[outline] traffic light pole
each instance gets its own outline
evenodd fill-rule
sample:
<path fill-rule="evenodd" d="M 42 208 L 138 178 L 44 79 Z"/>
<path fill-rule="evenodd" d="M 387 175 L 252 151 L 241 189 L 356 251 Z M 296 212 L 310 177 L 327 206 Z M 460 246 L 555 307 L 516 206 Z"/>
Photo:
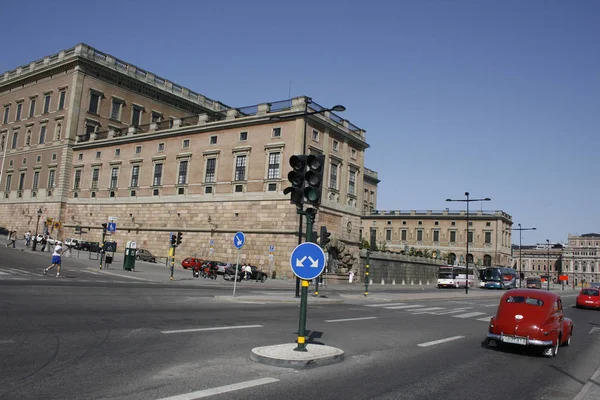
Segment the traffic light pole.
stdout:
<path fill-rule="evenodd" d="M 172 247 L 172 253 L 170 271 L 170 280 L 173 280 L 174 268 L 175 257 L 175 253 L 176 247 Z"/>
<path fill-rule="evenodd" d="M 105 224 L 104 222 L 102 225 L 102 236 L 100 245 L 101 247 L 100 256 L 99 269 L 102 269 L 102 265 L 104 252 L 104 247 L 105 237 L 107 226 L 106 222 Z"/>
<path fill-rule="evenodd" d="M 298 335 L 297 344 L 299 345 L 293 350 L 302 352 L 306 352 L 306 328 L 307 306 L 307 302 L 309 281 L 303 279 L 301 284 L 302 288 L 301 292 L 300 313 Z M 302 213 L 307 217 L 306 226 L 307 224 L 306 241 L 309 242 L 312 240 L 312 228 L 317 210 L 313 208 L 309 208 Z"/>

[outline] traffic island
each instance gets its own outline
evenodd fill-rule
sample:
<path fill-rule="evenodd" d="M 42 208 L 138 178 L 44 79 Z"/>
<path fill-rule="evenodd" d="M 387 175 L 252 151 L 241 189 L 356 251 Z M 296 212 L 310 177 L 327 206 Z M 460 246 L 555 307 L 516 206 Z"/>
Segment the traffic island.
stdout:
<path fill-rule="evenodd" d="M 338 363 L 344 360 L 344 352 L 340 349 L 324 345 L 310 344 L 306 344 L 306 351 L 295 351 L 298 345 L 295 343 L 283 344 L 270 346 L 258 347 L 252 349 L 250 357 L 251 360 L 260 363 L 280 367 L 302 369 Z"/>

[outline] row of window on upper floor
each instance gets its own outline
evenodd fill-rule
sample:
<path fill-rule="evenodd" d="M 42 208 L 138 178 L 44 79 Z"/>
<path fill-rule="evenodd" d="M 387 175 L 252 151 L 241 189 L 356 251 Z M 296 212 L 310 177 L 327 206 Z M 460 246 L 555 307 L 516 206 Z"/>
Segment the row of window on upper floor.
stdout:
<path fill-rule="evenodd" d="M 14 123 L 31 118 L 36 117 L 38 96 L 36 95 L 29 98 L 29 107 L 27 117 L 24 117 L 24 108 L 25 100 L 19 100 L 14 103 L 16 103 L 14 107 L 10 103 L 4 105 L 4 108 L 2 120 L 2 124 L 6 125 L 10 123 Z M 44 93 L 43 106 L 41 116 L 51 112 L 52 102 L 52 91 Z M 59 111 L 65 109 L 66 105 L 67 88 L 60 88 L 58 96 L 58 101 L 56 111 Z M 11 113 L 14 118 L 13 120 L 10 119 Z M 14 108 L 14 114 L 10 112 Z"/>
<path fill-rule="evenodd" d="M 484 231 L 484 244 L 492 244 L 492 231 Z M 435 228 L 432 232 L 432 242 L 440 242 L 440 230 Z M 399 231 L 400 235 L 400 241 L 407 241 L 409 235 L 408 229 L 403 229 Z M 449 230 L 449 242 L 452 243 L 456 242 L 457 236 L 457 230 Z M 416 229 L 416 242 L 423 241 L 424 229 Z M 393 229 L 385 229 L 385 240 L 389 241 L 393 240 Z M 468 242 L 473 244 L 474 233 L 472 230 L 468 232 Z M 411 239 L 415 237 L 415 235 L 411 235 Z"/>
<path fill-rule="evenodd" d="M 423 221 L 422 220 L 418 220 L 417 223 L 418 226 L 422 226 L 423 225 Z M 491 222 L 487 221 L 486 222 L 486 227 L 491 227 Z M 402 220 L 402 225 L 407 225 L 407 220 Z M 439 221 L 434 221 L 434 226 L 439 226 Z M 456 226 L 456 221 L 451 221 L 451 226 Z M 387 225 L 392 225 L 392 221 L 390 220 L 387 221 Z M 473 221 L 469 221 L 469 226 L 472 227 L 473 225 Z"/>
<path fill-rule="evenodd" d="M 45 144 L 48 139 L 48 123 L 44 122 L 40 124 L 38 131 L 37 140 L 33 140 L 34 129 L 30 126 L 28 126 L 25 132 L 25 138 L 22 146 L 30 146 L 36 144 Z M 20 134 L 19 130 L 13 131 L 9 149 L 17 149 L 19 146 L 19 142 Z M 62 122 L 55 122 L 53 140 L 57 141 L 61 139 L 62 126 Z M 0 151 L 4 151 L 5 139 L 8 133 L 8 132 L 0 137 Z"/>

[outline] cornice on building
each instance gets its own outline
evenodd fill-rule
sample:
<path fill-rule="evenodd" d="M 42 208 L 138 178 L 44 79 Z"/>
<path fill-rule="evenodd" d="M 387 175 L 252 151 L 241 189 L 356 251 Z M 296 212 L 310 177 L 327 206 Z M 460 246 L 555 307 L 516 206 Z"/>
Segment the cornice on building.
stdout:
<path fill-rule="evenodd" d="M 466 211 L 462 210 L 455 211 L 451 210 L 411 210 L 407 211 L 397 210 L 374 210 L 369 214 L 363 215 L 362 219 L 402 219 L 400 218 L 413 219 L 419 218 L 426 219 L 466 219 Z M 508 214 L 501 210 L 478 210 L 469 212 L 469 220 L 500 219 L 509 224 L 512 225 L 512 217 Z"/>

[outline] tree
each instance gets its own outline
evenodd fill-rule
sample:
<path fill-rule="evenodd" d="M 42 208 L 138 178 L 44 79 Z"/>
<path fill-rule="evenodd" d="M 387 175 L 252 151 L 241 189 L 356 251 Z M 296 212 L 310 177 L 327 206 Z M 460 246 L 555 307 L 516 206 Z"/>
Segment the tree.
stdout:
<path fill-rule="evenodd" d="M 429 250 L 428 249 L 424 249 L 426 250 L 423 250 L 423 257 L 427 258 L 431 258 L 431 255 Z"/>
<path fill-rule="evenodd" d="M 414 256 L 416 252 L 414 247 L 410 247 L 410 249 L 408 255 L 410 256 Z"/>

